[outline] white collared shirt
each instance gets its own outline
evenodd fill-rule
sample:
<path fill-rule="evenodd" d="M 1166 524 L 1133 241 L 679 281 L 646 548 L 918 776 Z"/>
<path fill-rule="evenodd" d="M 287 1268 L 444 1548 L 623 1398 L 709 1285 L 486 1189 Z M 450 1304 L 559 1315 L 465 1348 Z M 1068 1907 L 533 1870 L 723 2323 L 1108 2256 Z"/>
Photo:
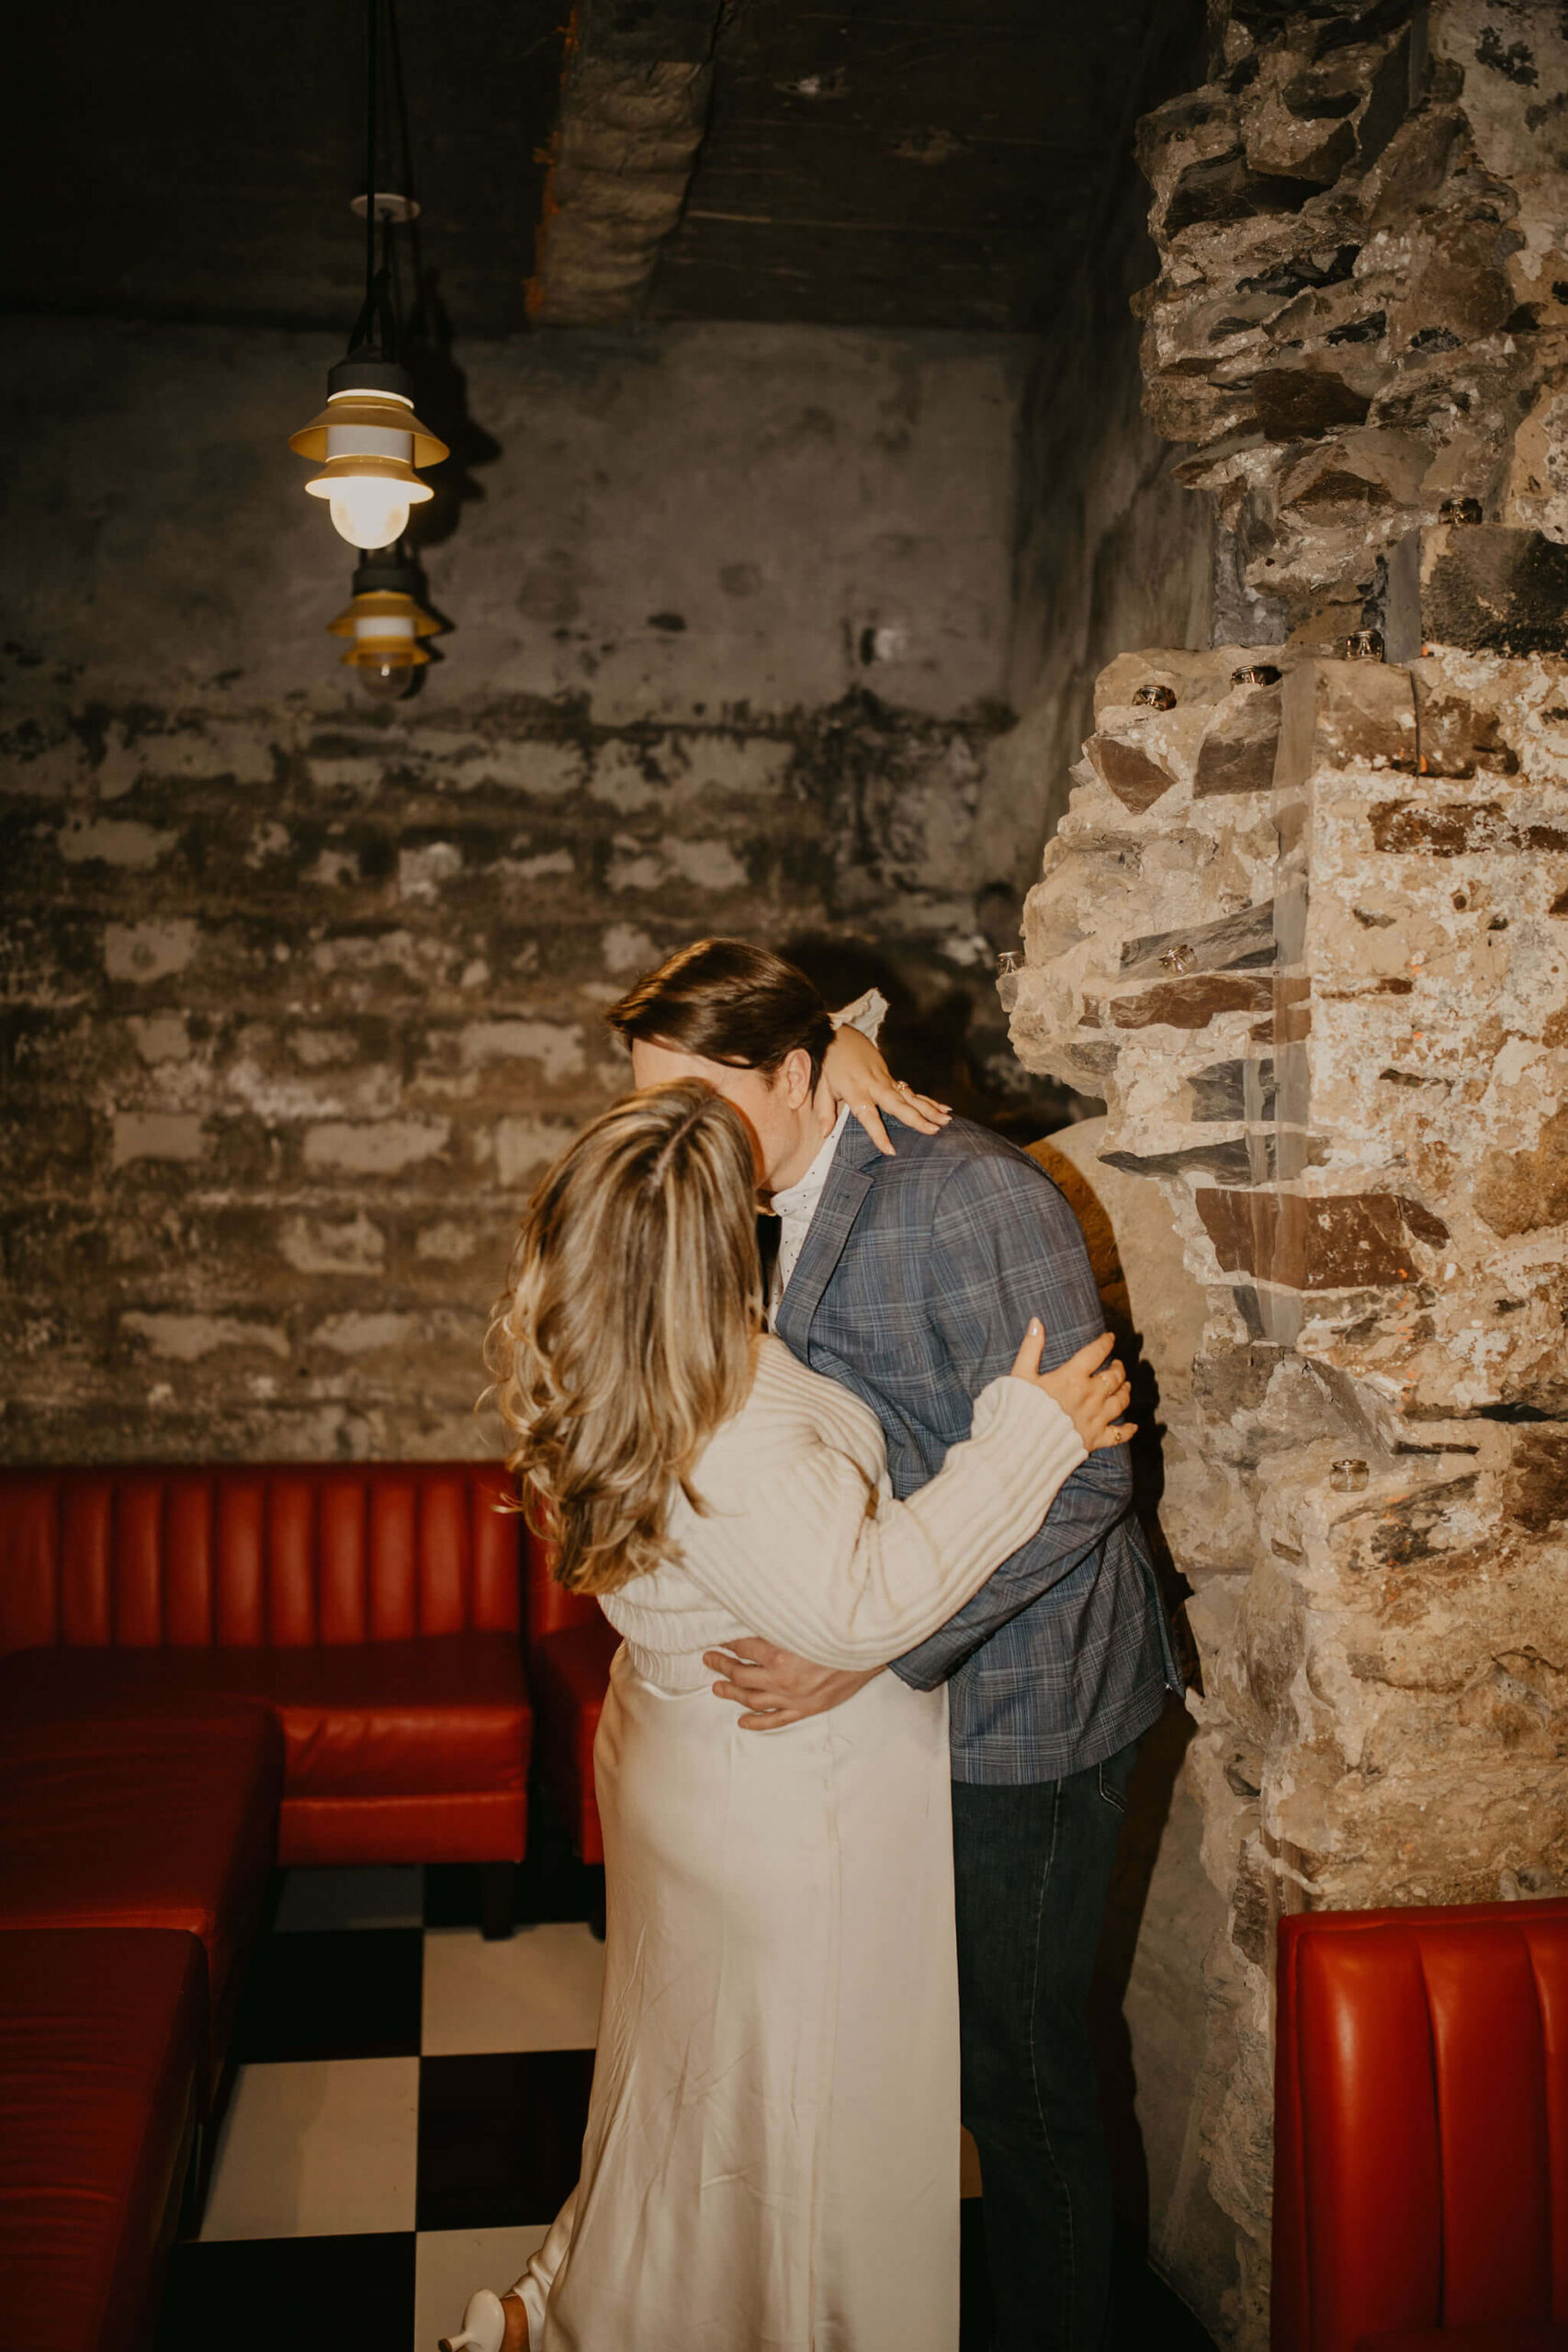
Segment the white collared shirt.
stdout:
<path fill-rule="evenodd" d="M 847 1105 L 840 1109 L 834 1125 L 802 1177 L 793 1185 L 773 1194 L 773 1207 L 781 1223 L 780 1243 L 773 1271 L 769 1305 L 769 1326 L 774 1322 L 780 1302 L 796 1264 L 829 1174 L 840 1138 L 851 1114 Z"/>

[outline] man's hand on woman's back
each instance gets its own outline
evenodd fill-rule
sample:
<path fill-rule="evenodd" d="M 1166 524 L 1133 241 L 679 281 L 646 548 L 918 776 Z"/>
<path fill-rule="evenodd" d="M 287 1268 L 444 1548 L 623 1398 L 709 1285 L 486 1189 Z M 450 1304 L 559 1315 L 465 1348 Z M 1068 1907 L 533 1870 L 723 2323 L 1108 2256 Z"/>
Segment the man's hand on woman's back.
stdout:
<path fill-rule="evenodd" d="M 748 1709 L 738 1718 L 740 1729 L 775 1731 L 836 1707 L 853 1696 L 885 1668 L 853 1671 L 831 1669 L 798 1657 L 758 1637 L 746 1637 L 731 1643 L 727 1649 L 705 1654 L 704 1666 L 725 1678 L 713 1685 L 715 1694 Z"/>

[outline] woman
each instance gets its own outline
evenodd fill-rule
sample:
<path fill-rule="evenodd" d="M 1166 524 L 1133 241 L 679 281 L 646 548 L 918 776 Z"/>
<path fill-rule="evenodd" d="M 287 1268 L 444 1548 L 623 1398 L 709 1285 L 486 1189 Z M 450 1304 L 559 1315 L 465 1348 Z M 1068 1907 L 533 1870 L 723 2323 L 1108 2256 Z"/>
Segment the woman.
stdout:
<path fill-rule="evenodd" d="M 606 1973 L 581 2179 L 508 2299 L 476 2295 L 451 2352 L 931 2352 L 957 2345 L 958 2041 L 945 1697 L 881 1675 L 842 1708 L 768 1737 L 745 1733 L 710 1690 L 703 1653 L 749 1631 L 827 1664 L 864 1668 L 900 1655 L 947 1620 L 1029 1534 L 1090 1446 L 1122 1442 L 1127 1388 L 1106 1336 L 1047 1377 L 1037 1373 L 1043 1332 L 1032 1322 L 1010 1376 L 992 1382 L 941 1474 L 905 1504 L 891 1500 L 878 1422 L 846 1389 L 810 1372 L 762 1329 L 750 1139 L 737 1112 L 700 1081 L 682 1080 L 633 1095 L 592 1124 L 534 1194 L 489 1346 L 502 1411 L 517 1440 L 508 1463 L 544 1512 L 564 1584 L 595 1594 L 621 1634 L 594 1755 L 609 1896 Z"/>

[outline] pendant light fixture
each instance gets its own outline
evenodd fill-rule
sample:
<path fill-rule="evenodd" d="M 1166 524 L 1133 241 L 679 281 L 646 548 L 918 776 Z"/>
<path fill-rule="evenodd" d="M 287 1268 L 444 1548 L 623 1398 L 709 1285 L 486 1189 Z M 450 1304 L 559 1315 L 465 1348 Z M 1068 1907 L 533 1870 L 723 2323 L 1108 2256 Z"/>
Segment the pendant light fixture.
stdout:
<path fill-rule="evenodd" d="M 367 0 L 367 58 L 366 218 L 366 296 L 345 357 L 328 372 L 328 407 L 290 437 L 290 447 L 302 457 L 325 462 L 306 486 L 310 494 L 327 501 L 333 524 L 343 538 L 358 549 L 378 549 L 401 540 L 412 507 L 428 501 L 434 493 L 415 469 L 445 459 L 448 448 L 414 413 L 412 380 L 399 360 L 399 325 L 389 259 L 385 250 L 378 268 L 376 232 L 380 225 L 385 245 L 396 222 L 411 219 L 416 208 L 408 197 L 377 192 L 377 138 L 382 101 L 380 22 L 386 0 Z"/>
<path fill-rule="evenodd" d="M 418 603 L 418 575 L 401 548 L 364 556 L 354 575 L 352 604 L 329 625 L 330 633 L 351 640 L 342 661 L 355 671 L 361 688 L 375 698 L 391 700 L 407 694 L 431 656 L 420 640 L 437 632 L 441 624 Z"/>

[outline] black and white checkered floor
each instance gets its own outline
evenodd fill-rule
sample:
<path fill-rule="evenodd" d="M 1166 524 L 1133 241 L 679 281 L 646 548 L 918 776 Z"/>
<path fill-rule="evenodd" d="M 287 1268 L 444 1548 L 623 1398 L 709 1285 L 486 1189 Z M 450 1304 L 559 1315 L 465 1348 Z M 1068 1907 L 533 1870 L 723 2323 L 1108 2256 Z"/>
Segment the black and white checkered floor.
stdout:
<path fill-rule="evenodd" d="M 156 2352 L 243 2352 L 359 2344 L 385 2352 L 427 2352 L 457 2324 L 474 2285 L 509 2285 L 538 2242 L 576 2177 L 589 2090 L 604 1951 L 586 1923 L 595 1892 L 592 1875 L 565 1864 L 545 1884 L 524 1873 L 518 1928 L 510 1940 L 486 1942 L 479 1933 L 478 1873 L 460 1868 L 291 1871 L 282 1879 L 271 1928 L 253 1954 L 235 2034 L 236 2070 L 198 2240 L 175 2246 Z"/>
<path fill-rule="evenodd" d="M 478 1874 L 459 1867 L 290 1872 L 281 1881 L 273 1924 L 252 1959 L 234 2042 L 237 2065 L 199 2238 L 175 2247 L 156 2352 L 336 2352 L 349 2345 L 387 2352 L 432 2352 L 478 2283 L 502 2289 L 518 2274 L 575 2178 L 587 2104 L 604 1952 L 587 1923 L 597 1892 L 595 1876 L 568 1860 L 521 1874 L 517 1930 L 509 1941 L 486 1942 L 479 1934 Z M 965 2204 L 964 2352 L 983 2352 L 989 2330 L 976 2199 Z M 1207 2341 L 1169 2298 L 1129 2340 L 1185 2352 Z"/>

